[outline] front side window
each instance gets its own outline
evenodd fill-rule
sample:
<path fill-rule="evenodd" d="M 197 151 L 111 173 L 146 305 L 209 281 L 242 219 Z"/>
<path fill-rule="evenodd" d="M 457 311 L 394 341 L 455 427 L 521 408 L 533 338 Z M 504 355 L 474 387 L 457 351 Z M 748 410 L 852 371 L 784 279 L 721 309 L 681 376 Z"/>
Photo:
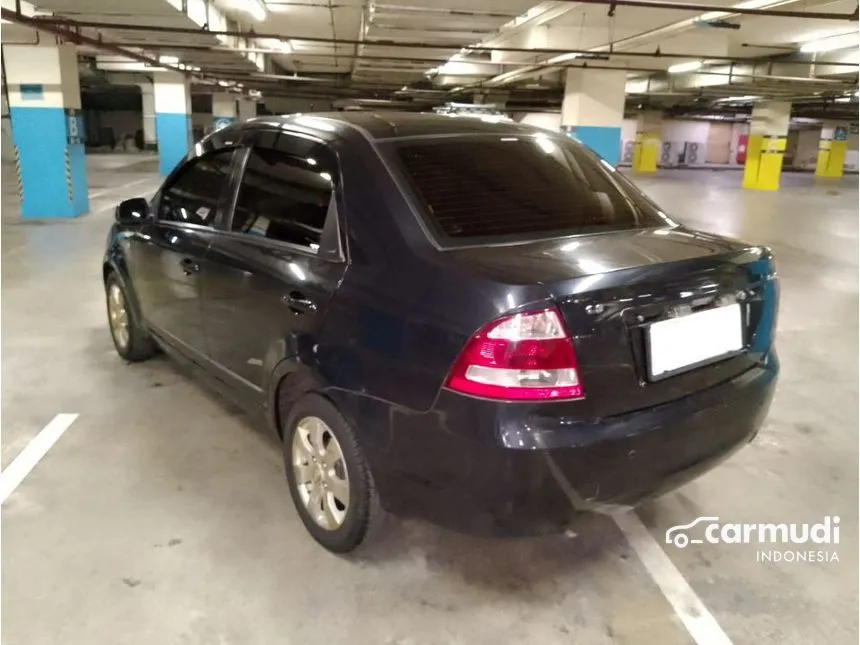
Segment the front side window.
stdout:
<path fill-rule="evenodd" d="M 229 180 L 230 166 L 234 150 L 230 149 L 212 153 L 190 160 L 177 178 L 163 193 L 160 200 L 158 218 L 163 221 L 187 223 L 208 226 L 213 226 L 222 192 Z"/>
<path fill-rule="evenodd" d="M 514 240 L 567 235 L 575 233 L 659 226 L 664 224 L 652 206 L 626 184 L 614 177 L 616 171 L 604 167 L 599 159 L 573 142 L 548 136 L 515 134 L 510 136 L 469 136 L 432 140 L 415 140 L 396 144 L 396 153 L 412 186 L 423 204 L 426 218 L 441 239 L 457 243 L 472 243 L 489 239 Z"/>
<path fill-rule="evenodd" d="M 255 147 L 250 152 L 240 186 L 231 227 L 233 231 L 296 245 L 318 251 L 332 196 L 334 168 L 318 150 L 302 150 L 300 154 L 291 154 L 286 150 Z"/>

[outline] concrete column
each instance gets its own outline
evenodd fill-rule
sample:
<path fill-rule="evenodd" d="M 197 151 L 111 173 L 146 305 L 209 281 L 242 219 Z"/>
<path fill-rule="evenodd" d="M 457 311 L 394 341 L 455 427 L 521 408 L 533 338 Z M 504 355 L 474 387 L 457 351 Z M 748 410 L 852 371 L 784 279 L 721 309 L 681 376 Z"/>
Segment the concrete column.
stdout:
<path fill-rule="evenodd" d="M 231 124 L 236 121 L 237 113 L 237 98 L 235 94 L 225 93 L 213 94 L 212 99 L 213 129 L 218 130 Z"/>
<path fill-rule="evenodd" d="M 839 179 L 843 176 L 845 162 L 848 145 L 848 131 L 849 127 L 847 123 L 824 122 L 819 141 L 818 155 L 815 173 L 815 177 Z"/>
<path fill-rule="evenodd" d="M 238 119 L 242 121 L 256 117 L 257 113 L 257 104 L 254 100 L 244 97 L 239 99 L 238 104 Z"/>
<path fill-rule="evenodd" d="M 633 150 L 632 168 L 635 173 L 649 173 L 656 172 L 657 168 L 662 138 L 662 112 L 647 111 L 640 114 L 637 119 L 637 132 Z"/>
<path fill-rule="evenodd" d="M 565 80 L 565 93 L 562 105 L 561 124 L 564 131 L 590 148 L 612 165 L 617 165 L 621 157 L 621 128 L 623 120 L 625 96 L 626 72 L 611 70 L 567 69 Z"/>
<path fill-rule="evenodd" d="M 144 147 L 146 149 L 155 149 L 157 144 L 156 129 L 156 120 L 154 90 L 154 86 L 151 80 L 137 83 L 141 90 L 142 102 L 142 124 Z"/>
<path fill-rule="evenodd" d="M 756 103 L 751 116 L 750 133 L 748 140 L 743 180 L 743 187 L 748 189 L 772 191 L 778 190 L 783 158 L 785 152 L 790 118 L 791 104 L 787 102 L 775 102 Z"/>
<path fill-rule="evenodd" d="M 191 146 L 191 102 L 189 82 L 184 75 L 174 72 L 159 72 L 154 75 L 154 99 L 156 134 L 159 156 L 159 171 L 162 176 L 168 175 L 187 154 Z"/>
<path fill-rule="evenodd" d="M 21 218 L 62 218 L 79 216 L 88 212 L 89 208 L 85 158 L 83 118 L 81 112 L 80 90 L 76 49 L 74 45 L 28 46 L 22 45 L 4 45 L 4 52 L 12 132 L 17 160 L 17 176 L 21 197 Z"/>
<path fill-rule="evenodd" d="M 858 132 L 858 122 L 855 121 L 848 124 L 847 147 L 844 164 L 844 170 L 858 171 L 858 156 L 860 156 L 860 132 Z"/>

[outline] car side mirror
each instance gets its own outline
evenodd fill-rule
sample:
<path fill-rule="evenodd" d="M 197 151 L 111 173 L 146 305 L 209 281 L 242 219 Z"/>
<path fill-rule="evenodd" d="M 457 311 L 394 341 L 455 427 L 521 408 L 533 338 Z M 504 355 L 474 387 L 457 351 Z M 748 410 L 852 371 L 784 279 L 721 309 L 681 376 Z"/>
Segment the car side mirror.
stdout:
<path fill-rule="evenodd" d="M 149 205 L 146 199 L 142 198 L 132 198 L 122 202 L 116 207 L 115 218 L 117 222 L 125 224 L 135 224 L 140 223 L 149 216 Z"/>

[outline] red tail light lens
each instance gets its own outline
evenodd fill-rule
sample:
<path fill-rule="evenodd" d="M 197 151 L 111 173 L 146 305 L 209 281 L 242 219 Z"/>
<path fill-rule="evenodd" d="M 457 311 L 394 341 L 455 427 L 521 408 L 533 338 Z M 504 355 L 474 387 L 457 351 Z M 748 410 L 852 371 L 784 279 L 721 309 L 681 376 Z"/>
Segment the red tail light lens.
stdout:
<path fill-rule="evenodd" d="M 579 380 L 578 368 L 572 342 L 568 337 L 558 311 L 553 308 L 537 312 L 504 317 L 491 322 L 470 339 L 456 361 L 446 384 L 448 388 L 462 393 L 485 398 L 508 400 L 551 400 L 584 398 L 584 392 Z"/>

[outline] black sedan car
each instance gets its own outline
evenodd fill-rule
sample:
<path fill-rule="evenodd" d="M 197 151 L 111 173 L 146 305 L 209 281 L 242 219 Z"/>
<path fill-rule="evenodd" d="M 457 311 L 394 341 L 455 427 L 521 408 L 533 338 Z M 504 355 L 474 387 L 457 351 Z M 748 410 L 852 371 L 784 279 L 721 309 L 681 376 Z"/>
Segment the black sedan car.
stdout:
<path fill-rule="evenodd" d="M 259 118 L 212 133 L 175 169 L 152 200 L 132 199 L 119 204 L 103 264 L 107 307 L 115 349 L 128 361 L 144 360 L 160 349 L 199 368 L 210 382 L 249 408 L 264 413 L 283 448 L 288 483 L 297 511 L 311 535 L 327 549 L 344 553 L 360 546 L 386 513 L 418 517 L 471 532 L 531 532 L 563 528 L 575 513 L 609 505 L 631 505 L 689 481 L 753 438 L 767 411 L 779 371 L 773 343 L 778 297 L 776 273 L 769 249 L 687 229 L 672 220 L 613 167 L 570 138 L 507 122 L 422 114 L 347 112 Z"/>

